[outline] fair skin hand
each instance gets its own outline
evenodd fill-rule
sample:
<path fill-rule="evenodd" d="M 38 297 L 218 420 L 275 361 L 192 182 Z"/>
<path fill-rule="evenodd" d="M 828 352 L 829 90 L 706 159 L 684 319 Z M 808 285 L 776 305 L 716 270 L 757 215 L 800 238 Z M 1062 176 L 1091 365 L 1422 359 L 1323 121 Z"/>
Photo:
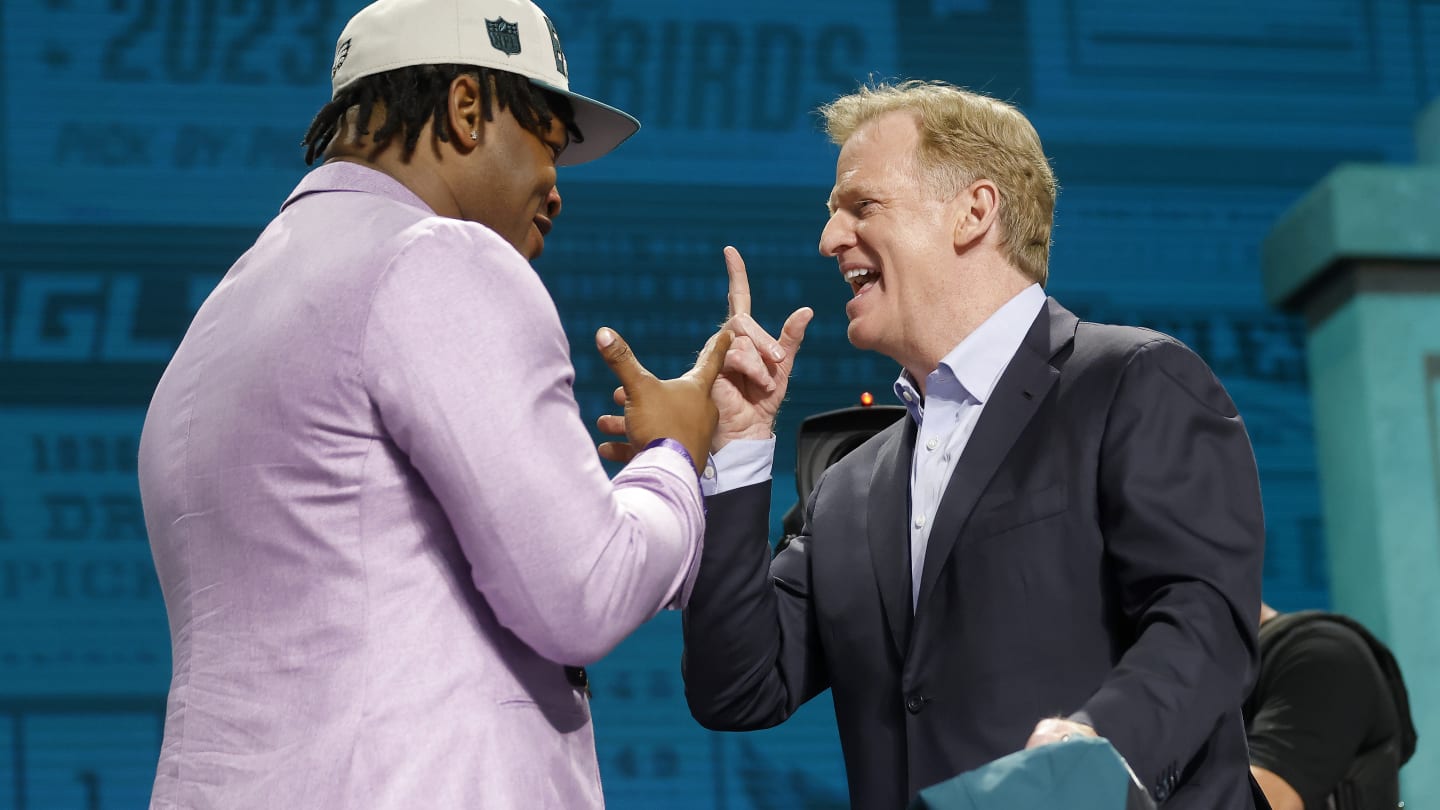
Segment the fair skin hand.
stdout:
<path fill-rule="evenodd" d="M 724 365 L 712 388 L 712 398 L 718 410 L 718 422 L 709 450 L 714 453 L 735 439 L 767 439 L 772 436 L 777 413 L 788 389 L 789 376 L 807 327 L 813 317 L 813 310 L 807 307 L 796 310 L 785 321 L 778 340 L 767 333 L 751 316 L 751 297 L 745 263 L 736 248 L 727 246 L 724 253 L 729 280 L 728 315 L 723 331 L 734 334 L 733 340 L 724 352 Z M 610 435 L 626 434 L 629 410 L 628 393 L 622 386 L 613 393 L 616 404 L 627 407 L 627 417 L 609 415 L 601 417 L 597 424 L 600 431 Z M 617 456 L 633 454 L 633 447 L 622 452 L 618 443 L 609 452 Z M 716 336 L 707 343 L 705 353 L 716 350 Z"/>
<path fill-rule="evenodd" d="M 667 380 L 658 379 L 642 366 L 626 342 L 613 330 L 607 327 L 597 331 L 596 342 L 601 355 L 620 381 L 625 401 L 625 416 L 601 416 L 600 429 L 608 433 L 614 433 L 615 420 L 619 420 L 620 432 L 627 436 L 627 442 L 607 442 L 599 445 L 599 455 L 607 460 L 628 463 L 638 451 L 657 438 L 669 438 L 680 442 L 688 452 L 698 472 L 703 468 L 716 426 L 717 410 L 710 394 L 732 342 L 732 334 L 724 329 L 710 339 L 691 370 L 680 377 Z"/>
<path fill-rule="evenodd" d="M 727 246 L 724 253 L 729 283 L 727 328 L 737 335 L 726 355 L 724 368 L 711 393 L 718 409 L 719 420 L 711 450 L 716 452 L 730 442 L 739 439 L 767 439 L 772 436 L 778 411 L 788 389 L 789 376 L 806 330 L 815 313 L 808 306 L 797 309 L 785 320 L 778 340 L 769 335 L 751 316 L 751 297 L 745 264 L 737 249 Z"/>
<path fill-rule="evenodd" d="M 1063 742 L 1076 737 L 1099 737 L 1095 729 L 1087 725 L 1062 718 L 1047 718 L 1040 721 L 1036 726 L 1026 743 L 1025 748 L 1029 749 L 1052 743 Z"/>
<path fill-rule="evenodd" d="M 1303 801 L 1297 792 L 1283 779 L 1269 770 L 1252 765 L 1251 772 L 1273 810 L 1305 810 Z"/>

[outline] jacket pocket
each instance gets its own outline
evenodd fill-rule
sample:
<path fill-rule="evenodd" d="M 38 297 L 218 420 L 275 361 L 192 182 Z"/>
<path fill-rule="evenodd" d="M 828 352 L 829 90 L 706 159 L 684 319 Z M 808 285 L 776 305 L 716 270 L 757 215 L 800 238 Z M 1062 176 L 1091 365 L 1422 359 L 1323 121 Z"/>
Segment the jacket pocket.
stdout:
<path fill-rule="evenodd" d="M 965 531 L 971 540 L 991 537 L 1063 513 L 1068 505 L 1064 483 L 1060 482 L 1035 492 L 1003 493 L 984 498 L 978 505 Z"/>

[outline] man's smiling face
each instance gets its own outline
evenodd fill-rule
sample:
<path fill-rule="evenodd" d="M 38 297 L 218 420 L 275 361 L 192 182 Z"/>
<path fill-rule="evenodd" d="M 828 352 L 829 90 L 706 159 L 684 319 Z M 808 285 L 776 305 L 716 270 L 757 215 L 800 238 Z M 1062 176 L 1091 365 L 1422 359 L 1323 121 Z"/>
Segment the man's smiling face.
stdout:
<path fill-rule="evenodd" d="M 843 144 L 837 164 L 836 182 L 829 201 L 830 218 L 820 237 L 820 252 L 837 260 L 841 274 L 854 293 L 846 307 L 849 339 L 857 348 L 878 351 L 908 366 L 924 346 L 924 335 L 935 329 L 931 319 L 944 295 L 953 295 L 953 279 L 946 279 L 955 255 L 952 213 L 949 206 L 930 192 L 915 165 L 920 130 L 912 113 L 892 111 L 862 125 Z"/>

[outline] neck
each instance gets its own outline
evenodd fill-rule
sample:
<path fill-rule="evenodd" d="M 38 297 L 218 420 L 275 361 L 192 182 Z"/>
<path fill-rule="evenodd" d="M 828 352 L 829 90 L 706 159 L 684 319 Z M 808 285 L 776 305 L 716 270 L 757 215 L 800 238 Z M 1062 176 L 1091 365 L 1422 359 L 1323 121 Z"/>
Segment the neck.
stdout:
<path fill-rule="evenodd" d="M 439 164 L 444 158 L 444 145 L 432 136 L 430 124 L 421 132 L 415 150 L 408 156 L 403 156 L 403 146 L 395 137 L 383 147 L 375 147 L 369 136 L 361 136 L 358 141 L 354 139 L 352 125 L 348 120 L 327 149 L 325 162 L 352 162 L 387 174 L 410 190 L 438 215 L 453 218 L 460 218 L 460 208 L 439 170 Z M 375 131 L 379 123 L 372 121 L 371 132 Z"/>
<path fill-rule="evenodd" d="M 921 336 L 921 340 L 907 358 L 896 358 L 910 374 L 923 395 L 926 376 L 935 370 L 944 358 L 1006 304 L 1033 283 L 1011 266 L 1006 264 L 992 272 L 978 272 L 965 281 L 966 288 L 953 290 L 949 294 L 937 297 L 935 309 L 924 316 L 926 323 L 935 324 L 935 329 Z"/>

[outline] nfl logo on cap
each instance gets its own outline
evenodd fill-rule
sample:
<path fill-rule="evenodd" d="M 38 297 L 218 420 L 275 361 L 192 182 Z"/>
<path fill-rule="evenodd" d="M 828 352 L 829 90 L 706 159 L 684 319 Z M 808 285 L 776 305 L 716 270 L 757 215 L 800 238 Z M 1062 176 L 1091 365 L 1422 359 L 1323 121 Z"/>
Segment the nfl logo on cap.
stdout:
<path fill-rule="evenodd" d="M 508 55 L 515 55 L 521 53 L 521 44 L 517 24 L 506 21 L 502 18 L 494 20 L 486 20 L 486 24 L 490 41 L 493 47 Z"/>

